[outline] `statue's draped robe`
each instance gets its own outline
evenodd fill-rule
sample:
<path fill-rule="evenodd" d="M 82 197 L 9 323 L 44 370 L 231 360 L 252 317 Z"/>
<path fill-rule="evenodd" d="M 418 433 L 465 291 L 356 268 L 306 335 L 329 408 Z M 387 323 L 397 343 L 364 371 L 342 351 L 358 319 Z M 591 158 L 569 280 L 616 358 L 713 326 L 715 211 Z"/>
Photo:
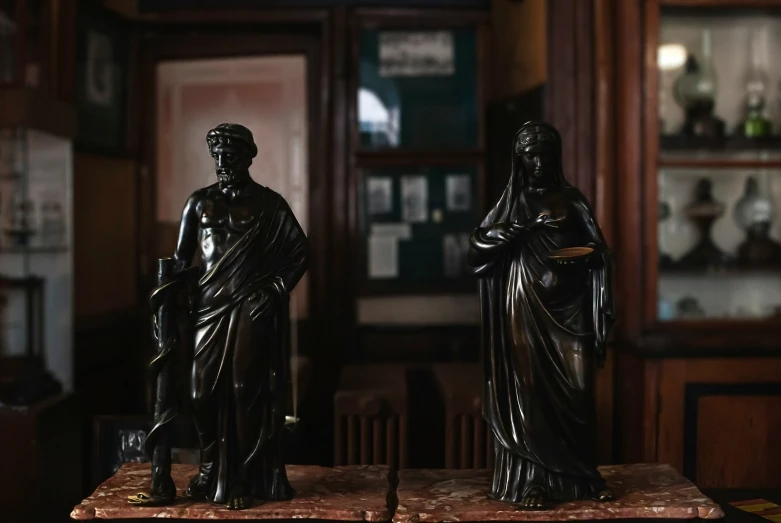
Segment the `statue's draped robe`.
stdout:
<path fill-rule="evenodd" d="M 255 223 L 200 279 L 196 299 L 195 322 L 195 340 L 191 380 L 191 390 L 197 426 L 203 449 L 201 472 L 208 476 L 208 499 L 218 503 L 227 502 L 230 488 L 238 481 L 245 481 L 252 495 L 261 499 L 286 499 L 293 495 L 281 458 L 280 437 L 284 424 L 289 368 L 287 345 L 289 312 L 287 297 L 306 269 L 309 250 L 306 237 L 285 200 L 275 192 L 264 188 Z M 254 320 L 249 315 L 263 292 L 276 296 L 267 312 Z"/>
<path fill-rule="evenodd" d="M 501 200 L 471 237 L 471 246 L 480 261 L 471 268 L 479 278 L 482 322 L 482 356 L 486 381 L 483 414 L 493 431 L 496 442 L 496 458 L 491 497 L 505 501 L 520 502 L 532 487 L 541 487 L 547 500 L 568 500 L 589 497 L 605 487 L 596 467 L 595 452 L 596 425 L 593 386 L 595 327 L 600 338 L 607 332 L 606 324 L 612 317 L 612 302 L 605 289 L 609 287 L 609 253 L 584 197 L 578 190 L 563 182 L 549 189 L 544 197 L 523 189 L 512 179 Z M 539 215 L 541 208 L 566 217 L 557 229 L 545 227 L 538 231 L 524 233 L 515 241 L 509 242 L 490 232 L 491 224 L 511 222 L 522 224 Z M 547 256 L 557 248 L 592 245 L 595 250 L 590 267 L 573 268 L 556 265 Z M 604 348 L 604 338 L 596 345 Z"/>

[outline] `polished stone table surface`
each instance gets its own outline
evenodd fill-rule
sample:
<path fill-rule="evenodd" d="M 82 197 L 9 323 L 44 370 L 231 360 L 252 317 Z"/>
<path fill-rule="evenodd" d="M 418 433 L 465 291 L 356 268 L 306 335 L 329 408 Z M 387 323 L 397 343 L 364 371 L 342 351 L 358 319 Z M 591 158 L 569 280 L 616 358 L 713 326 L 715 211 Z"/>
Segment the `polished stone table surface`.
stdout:
<path fill-rule="evenodd" d="M 248 510 L 230 511 L 221 506 L 179 498 L 173 505 L 165 507 L 130 506 L 127 497 L 148 489 L 151 469 L 148 464 L 126 464 L 71 512 L 71 517 L 78 520 L 95 519 L 142 520 L 152 518 L 185 519 L 286 520 L 301 519 L 406 523 L 437 523 L 456 522 L 614 520 L 665 519 L 672 520 L 717 519 L 725 516 L 720 506 L 700 492 L 697 487 L 667 465 L 645 464 L 606 466 L 599 469 L 617 496 L 617 501 L 606 503 L 583 501 L 558 504 L 542 511 L 526 511 L 512 505 L 491 500 L 486 495 L 491 479 L 490 470 L 401 470 L 397 481 L 385 466 L 351 466 L 330 468 L 291 465 L 287 467 L 289 480 L 298 493 L 291 502 L 257 502 Z M 180 494 L 198 468 L 194 465 L 172 465 L 172 473 Z"/>
<path fill-rule="evenodd" d="M 111 478 L 99 486 L 96 491 L 72 511 L 71 518 L 79 520 L 96 519 L 143 519 L 152 518 L 262 520 L 271 519 L 305 519 L 380 522 L 390 521 L 391 516 L 387 503 L 389 469 L 383 466 L 350 466 L 330 468 L 291 465 L 287 466 L 288 477 L 297 494 L 293 501 L 275 502 L 255 502 L 251 508 L 239 511 L 232 511 L 220 506 L 204 502 L 194 502 L 180 496 L 173 505 L 162 507 L 135 506 L 128 503 L 128 497 L 149 489 L 151 466 L 147 464 L 126 464 Z M 179 465 L 173 464 L 172 475 L 177 487 L 177 495 L 181 495 L 189 480 L 197 471 L 197 465 Z"/>
<path fill-rule="evenodd" d="M 558 504 L 547 510 L 534 511 L 522 510 L 513 505 L 491 500 L 486 495 L 491 482 L 491 470 L 400 470 L 397 492 L 398 506 L 393 517 L 394 523 L 430 523 L 453 522 L 603 520 L 622 519 L 717 519 L 723 517 L 722 509 L 698 490 L 696 486 L 668 465 L 646 464 L 600 466 L 601 473 L 617 496 L 616 502 L 581 501 Z"/>

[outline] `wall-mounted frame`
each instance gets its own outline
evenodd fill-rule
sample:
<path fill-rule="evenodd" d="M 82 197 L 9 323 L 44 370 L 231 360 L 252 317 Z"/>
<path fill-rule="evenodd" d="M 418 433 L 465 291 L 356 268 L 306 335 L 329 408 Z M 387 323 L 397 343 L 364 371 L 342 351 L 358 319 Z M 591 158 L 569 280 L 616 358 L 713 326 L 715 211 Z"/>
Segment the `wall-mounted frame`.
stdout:
<path fill-rule="evenodd" d="M 75 61 L 75 101 L 78 117 L 78 130 L 76 144 L 79 148 L 112 154 L 121 154 L 126 152 L 126 112 L 128 95 L 129 43 L 130 32 L 129 23 L 107 9 L 88 2 L 80 2 L 77 18 Z"/>
<path fill-rule="evenodd" d="M 461 270 L 466 251 L 458 246 L 468 245 L 468 234 L 478 225 L 485 207 L 484 113 L 488 98 L 488 12 L 470 10 L 384 9 L 355 9 L 351 18 L 351 61 L 348 82 L 348 134 L 349 180 L 353 218 L 351 225 L 353 258 L 358 261 L 358 295 L 377 295 L 475 292 L 476 282 Z M 458 198 L 459 193 L 469 192 L 468 210 L 448 207 L 448 193 Z"/>
<path fill-rule="evenodd" d="M 476 286 L 474 279 L 466 273 L 466 259 L 471 231 L 479 221 L 481 192 L 478 188 L 483 166 L 473 163 L 446 165 L 405 165 L 365 167 L 360 170 L 361 184 L 360 197 L 360 228 L 363 246 L 361 291 L 368 294 L 379 293 L 393 294 L 407 292 L 412 289 L 422 292 L 433 291 L 473 291 Z"/>

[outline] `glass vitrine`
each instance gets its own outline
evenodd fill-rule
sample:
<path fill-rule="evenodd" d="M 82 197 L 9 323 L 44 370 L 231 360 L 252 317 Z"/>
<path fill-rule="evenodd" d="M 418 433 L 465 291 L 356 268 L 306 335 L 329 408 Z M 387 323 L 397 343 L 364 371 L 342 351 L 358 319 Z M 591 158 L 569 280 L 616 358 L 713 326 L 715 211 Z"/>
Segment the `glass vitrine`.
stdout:
<path fill-rule="evenodd" d="M 655 195 L 656 205 L 647 206 L 647 231 L 657 230 L 650 288 L 657 301 L 656 322 L 686 322 L 764 321 L 781 319 L 781 63 L 773 59 L 781 50 L 781 9 L 750 9 L 740 3 L 718 2 L 718 7 L 699 2 L 654 2 L 657 12 L 646 10 L 652 14 L 649 45 L 655 47 L 656 62 L 648 65 L 649 115 L 657 113 L 646 125 L 653 135 L 647 161 L 650 171 L 646 189 Z"/>
<path fill-rule="evenodd" d="M 72 365 L 73 273 L 71 247 L 72 243 L 72 145 L 69 139 L 32 128 L 13 126 L 0 129 L 0 357 L 12 376 L 4 375 L 1 402 L 22 403 L 27 399 L 34 401 L 72 385 Z"/>

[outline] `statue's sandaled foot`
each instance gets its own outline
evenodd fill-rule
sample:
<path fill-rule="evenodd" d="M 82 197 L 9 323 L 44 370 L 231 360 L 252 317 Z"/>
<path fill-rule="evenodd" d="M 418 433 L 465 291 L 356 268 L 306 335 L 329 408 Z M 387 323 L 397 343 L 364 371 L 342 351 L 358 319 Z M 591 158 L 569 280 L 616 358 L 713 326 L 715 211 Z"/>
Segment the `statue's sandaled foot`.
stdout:
<path fill-rule="evenodd" d="M 132 496 L 128 496 L 128 502 L 135 505 L 156 506 L 161 506 L 173 503 L 176 497 L 176 488 L 172 479 L 169 477 L 161 480 L 162 485 L 158 490 L 161 492 L 140 492 Z"/>
<path fill-rule="evenodd" d="M 208 490 L 208 480 L 204 474 L 199 473 L 191 479 L 186 490 L 184 492 L 184 496 L 189 498 L 198 500 L 202 499 L 206 499 Z"/>
<path fill-rule="evenodd" d="M 227 505 L 227 508 L 231 510 L 240 510 L 248 508 L 252 505 L 252 496 L 248 495 L 245 487 L 241 484 L 237 484 L 232 488 Z"/>
<path fill-rule="evenodd" d="M 601 502 L 607 502 L 615 500 L 615 495 L 612 490 L 608 488 L 604 488 L 594 493 L 593 500 Z"/>
<path fill-rule="evenodd" d="M 543 510 L 545 506 L 544 490 L 538 487 L 531 487 L 521 501 L 519 507 L 524 510 Z"/>
<path fill-rule="evenodd" d="M 168 505 L 174 502 L 175 498 L 175 494 L 155 495 L 150 493 L 140 492 L 137 494 L 132 496 L 128 496 L 128 503 L 136 505 L 153 506 L 161 506 Z"/>

